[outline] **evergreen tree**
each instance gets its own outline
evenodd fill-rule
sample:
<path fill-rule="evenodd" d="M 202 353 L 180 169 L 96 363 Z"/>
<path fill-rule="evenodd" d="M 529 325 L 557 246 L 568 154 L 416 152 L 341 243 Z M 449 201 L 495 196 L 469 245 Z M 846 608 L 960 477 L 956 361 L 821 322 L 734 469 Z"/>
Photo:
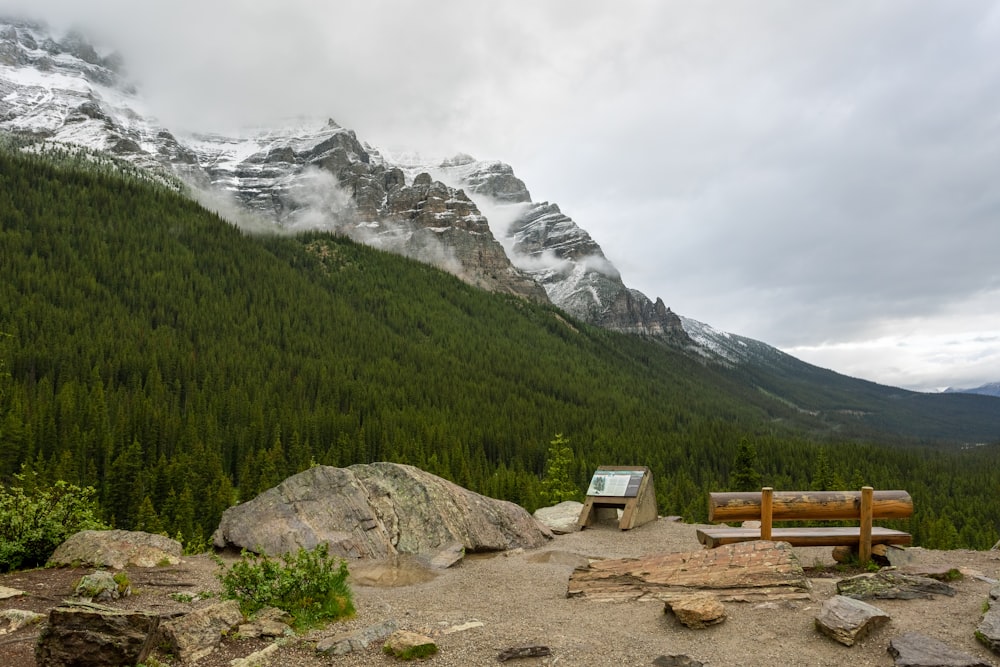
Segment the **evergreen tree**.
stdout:
<path fill-rule="evenodd" d="M 758 491 L 761 487 L 761 476 L 757 469 L 758 463 L 758 457 L 755 445 L 747 438 L 743 438 L 740 442 L 730 478 L 730 491 Z"/>
<path fill-rule="evenodd" d="M 545 466 L 545 473 L 541 481 L 540 498 L 544 505 L 551 506 L 567 500 L 582 500 L 582 494 L 572 478 L 572 472 L 575 468 L 574 463 L 574 452 L 569 445 L 570 441 L 560 433 L 555 435 L 549 446 Z"/>

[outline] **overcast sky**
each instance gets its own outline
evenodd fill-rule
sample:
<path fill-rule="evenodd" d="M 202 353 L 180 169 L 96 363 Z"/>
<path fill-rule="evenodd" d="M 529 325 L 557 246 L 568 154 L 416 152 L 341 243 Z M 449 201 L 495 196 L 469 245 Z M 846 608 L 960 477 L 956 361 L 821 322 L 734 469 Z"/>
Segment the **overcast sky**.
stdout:
<path fill-rule="evenodd" d="M 0 14 L 24 10 L 59 28 L 80 24 L 123 53 L 131 72 L 167 127 L 210 129 L 300 115 L 332 117 L 375 146 L 444 155 L 460 152 L 510 163 L 537 201 L 553 201 L 595 238 L 627 282 L 686 316 L 772 344 L 806 361 L 885 384 L 925 390 L 1000 381 L 1000 6 L 995 2 L 953 0 L 619 1 L 460 0 L 417 2 L 298 0 L 264 1 L 0 0 Z"/>

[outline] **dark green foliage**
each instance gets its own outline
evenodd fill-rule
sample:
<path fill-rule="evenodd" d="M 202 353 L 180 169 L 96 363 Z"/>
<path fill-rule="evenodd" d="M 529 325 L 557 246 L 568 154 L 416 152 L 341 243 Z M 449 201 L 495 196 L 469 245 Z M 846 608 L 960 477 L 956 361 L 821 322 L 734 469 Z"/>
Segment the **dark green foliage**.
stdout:
<path fill-rule="evenodd" d="M 249 617 L 266 607 L 275 607 L 289 613 L 293 618 L 293 627 L 300 632 L 327 622 L 353 616 L 354 610 L 351 591 L 347 582 L 348 570 L 346 562 L 329 555 L 327 545 L 323 544 L 311 551 L 300 548 L 296 555 L 286 554 L 278 560 L 244 551 L 240 559 L 227 570 L 222 562 L 218 561 L 223 570 L 219 575 L 223 590 L 222 598 L 238 600 L 242 614 Z"/>
<path fill-rule="evenodd" d="M 761 487 L 761 476 L 757 469 L 758 463 L 757 451 L 753 443 L 747 438 L 743 438 L 740 442 L 730 479 L 730 491 L 758 491 Z"/>
<path fill-rule="evenodd" d="M 0 487 L 0 572 L 44 565 L 57 547 L 71 535 L 82 530 L 106 528 L 97 518 L 94 488 L 81 488 L 61 480 L 48 487 L 38 486 L 32 475 L 15 475 L 16 486 Z"/>
<path fill-rule="evenodd" d="M 578 501 L 582 500 L 582 493 L 573 478 L 575 460 L 573 451 L 568 440 L 561 434 L 556 434 L 549 447 L 546 460 L 544 477 L 541 482 L 540 498 L 544 506 L 552 506 L 561 502 L 571 500 Z"/>
<path fill-rule="evenodd" d="M 314 463 L 342 466 L 384 460 L 413 464 L 473 490 L 535 509 L 540 501 L 550 433 L 572 433 L 571 483 L 581 490 L 598 465 L 646 465 L 654 473 L 661 512 L 704 522 L 707 493 L 728 487 L 740 440 L 748 437 L 757 450 L 757 471 L 776 490 L 809 489 L 822 450 L 834 478 L 911 491 L 917 510 L 912 520 L 898 523 L 926 547 L 953 541 L 976 549 L 992 546 L 1000 531 L 1000 448 L 992 445 L 954 451 L 916 447 L 883 431 L 862 441 L 840 436 L 825 416 L 777 401 L 738 370 L 712 366 L 664 344 L 589 327 L 550 307 L 475 289 L 435 269 L 326 234 L 251 237 L 165 187 L 102 170 L 94 173 L 0 151 L 0 332 L 0 481 L 24 469 L 49 486 L 56 480 L 96 488 L 103 518 L 120 528 L 141 528 L 181 536 L 189 550 L 205 543 L 226 507 L 252 496 Z M 803 403 L 815 399 L 804 387 Z"/>

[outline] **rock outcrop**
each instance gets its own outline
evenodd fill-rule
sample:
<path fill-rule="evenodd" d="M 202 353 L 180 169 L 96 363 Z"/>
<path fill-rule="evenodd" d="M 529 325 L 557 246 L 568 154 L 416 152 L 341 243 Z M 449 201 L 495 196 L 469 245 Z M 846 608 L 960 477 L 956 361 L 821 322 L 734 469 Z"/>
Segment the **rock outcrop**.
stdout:
<path fill-rule="evenodd" d="M 159 616 L 152 613 L 122 610 L 93 605 L 58 606 L 50 611 L 47 623 L 38 639 L 35 649 L 36 662 L 43 667 L 86 666 L 105 667 L 120 665 L 133 665 L 143 662 L 153 648 L 156 634 L 159 624 Z"/>
<path fill-rule="evenodd" d="M 113 530 L 85 530 L 72 535 L 56 549 L 47 563 L 48 566 L 75 566 L 106 567 L 116 569 L 123 569 L 128 566 L 147 567 L 154 567 L 166 564 L 175 565 L 179 563 L 183 548 L 179 542 L 161 535 L 137 531 Z"/>
<path fill-rule="evenodd" d="M 516 504 L 485 497 L 411 466 L 391 463 L 374 463 L 341 468 L 315 466 L 288 479 L 247 502 L 225 511 L 212 540 L 217 548 L 243 548 L 274 556 L 327 543 L 332 553 L 349 558 L 382 558 L 403 554 L 430 553 L 457 542 L 468 552 L 501 551 L 521 547 L 538 547 L 551 538 L 552 533 Z"/>

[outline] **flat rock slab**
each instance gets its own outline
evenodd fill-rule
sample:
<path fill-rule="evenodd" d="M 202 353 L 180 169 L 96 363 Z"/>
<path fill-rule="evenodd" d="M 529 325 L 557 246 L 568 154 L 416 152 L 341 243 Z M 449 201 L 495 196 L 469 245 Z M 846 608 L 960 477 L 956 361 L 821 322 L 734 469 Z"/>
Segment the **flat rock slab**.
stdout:
<path fill-rule="evenodd" d="M 723 546 L 715 549 L 690 552 L 661 554 L 635 559 L 614 559 L 595 561 L 574 570 L 569 579 L 567 596 L 606 601 L 658 600 L 666 602 L 697 590 L 715 590 L 720 601 L 758 601 L 764 599 L 808 599 L 810 585 L 789 544 L 764 541 L 752 541 Z"/>
<path fill-rule="evenodd" d="M 886 613 L 876 607 L 856 599 L 838 595 L 825 601 L 815 620 L 816 629 L 836 641 L 847 646 L 852 646 L 857 641 L 888 622 L 890 618 Z"/>
<path fill-rule="evenodd" d="M 895 570 L 883 570 L 873 574 L 860 575 L 839 581 L 837 585 L 837 591 L 841 595 L 861 600 L 866 599 L 931 599 L 935 594 L 953 596 L 957 593 L 954 588 L 942 582 L 930 578 L 906 574 Z"/>
<path fill-rule="evenodd" d="M 19 590 L 2 586 L 0 586 L 0 600 L 8 599 L 24 595 L 24 591 Z"/>
<path fill-rule="evenodd" d="M 990 667 L 990 663 L 961 652 L 935 639 L 916 633 L 908 633 L 892 640 L 887 651 L 893 656 L 896 667 Z"/>

